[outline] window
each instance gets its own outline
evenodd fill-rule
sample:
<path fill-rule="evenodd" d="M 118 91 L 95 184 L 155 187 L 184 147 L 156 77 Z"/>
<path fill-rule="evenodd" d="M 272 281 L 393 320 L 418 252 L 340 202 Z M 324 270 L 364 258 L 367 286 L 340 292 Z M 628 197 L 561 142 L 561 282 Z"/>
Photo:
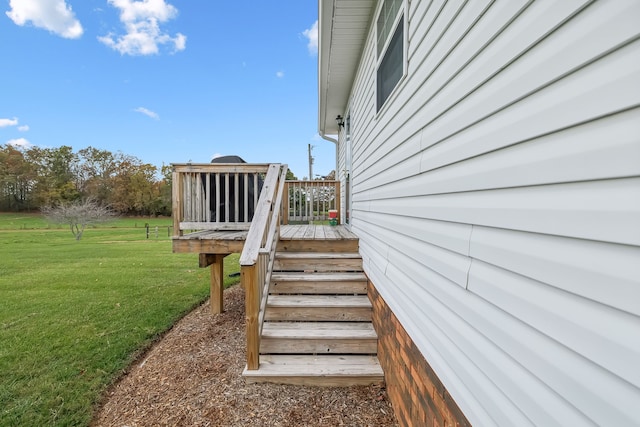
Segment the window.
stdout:
<path fill-rule="evenodd" d="M 377 111 L 381 110 L 380 109 L 397 85 L 404 73 L 404 12 L 402 6 L 404 0 L 385 0 L 380 10 L 377 20 L 377 53 L 378 57 L 377 80 Z"/>

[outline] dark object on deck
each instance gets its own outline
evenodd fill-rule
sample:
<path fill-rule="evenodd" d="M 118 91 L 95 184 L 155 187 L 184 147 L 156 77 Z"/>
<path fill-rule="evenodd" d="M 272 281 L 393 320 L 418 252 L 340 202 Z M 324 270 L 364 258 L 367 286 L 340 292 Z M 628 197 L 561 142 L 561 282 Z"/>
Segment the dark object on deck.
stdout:
<path fill-rule="evenodd" d="M 248 220 L 251 221 L 254 214 L 254 197 L 258 196 L 262 188 L 263 181 L 262 177 L 258 174 L 258 188 L 255 190 L 254 177 L 253 173 L 246 174 L 238 173 L 238 185 L 237 190 L 235 184 L 235 174 L 229 174 L 228 188 L 224 175 L 220 177 L 220 186 L 219 205 L 216 207 L 216 189 L 215 182 L 211 182 L 210 199 L 211 217 L 214 221 L 216 217 L 216 210 L 219 210 L 219 222 L 245 222 L 245 210 L 248 210 Z M 226 163 L 235 164 L 246 163 L 241 157 L 233 155 L 214 158 L 210 163 Z M 248 190 L 247 206 L 245 206 L 245 186 Z M 228 201 L 228 219 L 226 215 L 227 210 L 226 202 Z M 237 200 L 238 212 L 236 212 L 236 198 Z"/>
<path fill-rule="evenodd" d="M 237 164 L 242 163 L 242 164 L 246 163 L 241 157 L 234 155 L 226 155 L 228 156 L 223 156 L 217 157 L 212 160 L 211 159 L 211 163 L 230 163 Z"/>

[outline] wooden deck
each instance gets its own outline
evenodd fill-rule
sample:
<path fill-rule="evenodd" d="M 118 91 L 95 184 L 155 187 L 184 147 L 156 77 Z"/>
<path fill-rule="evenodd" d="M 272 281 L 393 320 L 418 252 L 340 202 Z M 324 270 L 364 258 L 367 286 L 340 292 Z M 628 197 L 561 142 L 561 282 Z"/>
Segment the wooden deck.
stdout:
<path fill-rule="evenodd" d="M 223 279 L 224 275 L 223 266 L 224 257 L 233 253 L 241 253 L 248 234 L 248 230 L 204 230 L 173 237 L 172 247 L 174 253 L 199 253 L 199 264 L 200 268 L 211 267 L 211 310 L 214 315 L 223 311 Z M 338 252 L 358 252 L 358 238 L 344 226 L 312 225 L 281 225 L 278 250 L 293 251 Z"/>
<path fill-rule="evenodd" d="M 232 231 L 226 230 L 222 231 L 204 230 L 173 237 L 173 252 L 180 253 L 226 254 L 237 253 L 242 252 L 243 246 L 249 231 Z"/>
<path fill-rule="evenodd" d="M 180 253 L 225 254 L 238 253 L 242 252 L 248 231 L 212 230 L 204 230 L 179 236 L 173 238 L 173 252 Z M 280 232 L 281 244 L 287 245 L 288 242 L 321 241 L 335 247 L 357 241 L 357 236 L 350 231 L 345 226 L 311 225 L 282 225 Z"/>
<path fill-rule="evenodd" d="M 321 225 L 281 225 L 280 239 L 278 247 L 278 251 L 301 252 L 322 252 L 326 253 L 353 252 L 358 252 L 358 240 L 357 236 L 342 225 L 335 226 Z"/>
<path fill-rule="evenodd" d="M 331 386 L 365 385 L 384 382 L 384 374 L 377 358 L 377 335 L 372 324 L 372 307 L 367 295 L 367 279 L 362 269 L 362 259 L 358 252 L 358 237 L 344 226 L 313 225 L 281 225 L 279 238 L 263 316 L 264 323 L 256 339 L 259 364 L 250 370 L 248 363 L 243 375 L 249 383 L 260 382 Z M 173 252 L 200 253 L 200 267 L 211 266 L 211 313 L 222 312 L 223 257 L 231 253 L 242 252 L 248 231 L 204 230 L 173 238 Z"/>
<path fill-rule="evenodd" d="M 345 226 L 312 225 L 282 225 L 280 235 L 281 240 L 346 240 L 357 239 L 357 236 L 350 231 Z"/>

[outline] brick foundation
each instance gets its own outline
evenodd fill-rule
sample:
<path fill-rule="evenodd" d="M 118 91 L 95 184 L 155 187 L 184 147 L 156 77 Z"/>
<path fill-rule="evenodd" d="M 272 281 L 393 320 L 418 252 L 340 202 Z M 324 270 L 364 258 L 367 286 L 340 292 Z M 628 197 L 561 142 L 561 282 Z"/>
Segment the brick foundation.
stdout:
<path fill-rule="evenodd" d="M 462 427 L 471 425 L 458 407 L 396 317 L 379 294 L 373 284 L 368 282 L 368 294 L 373 306 L 373 323 L 378 335 L 378 356 L 384 372 L 388 395 L 393 407 L 400 426 L 431 427 Z"/>

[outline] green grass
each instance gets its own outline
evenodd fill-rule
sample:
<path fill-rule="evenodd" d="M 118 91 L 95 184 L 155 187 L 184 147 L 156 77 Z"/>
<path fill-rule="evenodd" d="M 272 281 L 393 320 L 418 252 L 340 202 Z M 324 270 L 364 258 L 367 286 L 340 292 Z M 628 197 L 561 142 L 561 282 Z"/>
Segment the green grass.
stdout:
<path fill-rule="evenodd" d="M 47 222 L 42 215 L 30 213 L 0 213 L 0 230 L 18 230 L 49 229 L 68 229 L 66 225 L 52 224 Z M 165 217 L 124 217 L 122 218 L 117 218 L 110 222 L 100 225 L 99 228 L 140 228 L 144 229 L 147 224 L 152 228 L 158 227 L 166 235 L 166 228 L 172 225 L 172 219 Z"/>
<path fill-rule="evenodd" d="M 37 215 L 0 214 L 0 426 L 71 426 L 88 424 L 93 410 L 107 386 L 147 347 L 182 316 L 207 298 L 209 293 L 209 269 L 198 269 L 198 254 L 173 254 L 166 229 L 170 219 L 121 219 L 101 228 L 87 229 L 81 241 L 75 241 L 70 231 L 51 227 Z M 225 258 L 225 286 L 237 282 L 239 278 L 229 278 L 228 274 L 239 271 L 237 254 Z M 146 222 L 166 228 L 156 238 L 154 232 L 147 240 L 144 226 Z"/>

